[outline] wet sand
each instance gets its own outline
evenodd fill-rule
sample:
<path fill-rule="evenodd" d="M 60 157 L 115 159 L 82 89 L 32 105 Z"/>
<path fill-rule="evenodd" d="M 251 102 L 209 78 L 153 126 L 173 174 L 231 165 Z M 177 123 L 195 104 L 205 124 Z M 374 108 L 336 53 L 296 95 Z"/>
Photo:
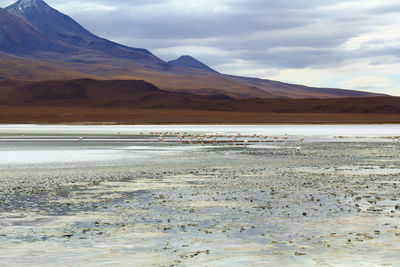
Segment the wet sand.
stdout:
<path fill-rule="evenodd" d="M 332 138 L 302 143 L 293 142 L 266 144 L 253 144 L 247 147 L 224 144 L 211 145 L 189 144 L 154 144 L 153 150 L 142 160 L 128 156 L 115 161 L 105 158 L 94 162 L 57 164 L 44 163 L 37 165 L 2 165 L 0 175 L 0 266 L 20 265 L 41 266 L 45 265 L 142 266 L 397 266 L 400 259 L 400 144 L 387 139 L 365 140 L 341 140 Z M 144 154 L 145 150 L 134 149 L 123 153 Z M 25 143 L 24 150 L 35 147 L 39 144 Z M 295 153 L 298 145 L 303 149 L 301 154 Z M 11 145 L 17 150 L 20 143 Z M 125 147 L 125 142 L 115 145 Z M 80 146 L 92 146 L 82 142 Z"/>

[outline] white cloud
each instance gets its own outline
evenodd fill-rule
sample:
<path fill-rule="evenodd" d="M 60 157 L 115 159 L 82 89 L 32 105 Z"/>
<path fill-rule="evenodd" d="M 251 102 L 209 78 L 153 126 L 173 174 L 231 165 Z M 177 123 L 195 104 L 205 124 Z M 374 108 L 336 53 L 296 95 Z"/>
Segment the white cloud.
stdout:
<path fill-rule="evenodd" d="M 393 80 L 385 77 L 377 76 L 362 76 L 360 77 L 356 77 L 349 80 L 345 80 L 338 83 L 341 87 L 346 88 L 360 90 L 376 92 L 384 92 L 395 95 L 400 95 L 400 85 L 396 86 Z"/>
<path fill-rule="evenodd" d="M 79 12 L 83 13 L 92 12 L 105 12 L 116 11 L 117 9 L 118 8 L 112 5 L 108 5 L 88 2 L 88 3 L 77 2 L 77 5 L 79 5 Z M 67 13 L 71 13 L 76 12 L 76 7 L 70 5 L 72 4 L 69 3 L 65 3 L 61 4 L 57 4 L 59 5 L 57 7 L 63 10 Z"/>

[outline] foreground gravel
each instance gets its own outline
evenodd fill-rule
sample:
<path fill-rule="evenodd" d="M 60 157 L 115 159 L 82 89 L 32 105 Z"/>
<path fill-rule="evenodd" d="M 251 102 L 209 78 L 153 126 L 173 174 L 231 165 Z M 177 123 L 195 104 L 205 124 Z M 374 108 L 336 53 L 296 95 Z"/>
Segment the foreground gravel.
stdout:
<path fill-rule="evenodd" d="M 296 153 L 297 142 L 268 145 L 252 145 L 248 147 L 221 145 L 184 145 L 185 149 L 176 151 L 176 146 L 157 144 L 155 148 L 173 148 L 171 153 L 153 153 L 144 161 L 127 159 L 114 162 L 106 161 L 80 165 L 49 166 L 45 164 L 33 166 L 3 167 L 0 176 L 0 265 L 51 265 L 186 266 L 190 265 L 205 266 L 396 266 L 400 260 L 400 144 L 388 141 L 320 141 L 301 144 L 301 154 Z"/>

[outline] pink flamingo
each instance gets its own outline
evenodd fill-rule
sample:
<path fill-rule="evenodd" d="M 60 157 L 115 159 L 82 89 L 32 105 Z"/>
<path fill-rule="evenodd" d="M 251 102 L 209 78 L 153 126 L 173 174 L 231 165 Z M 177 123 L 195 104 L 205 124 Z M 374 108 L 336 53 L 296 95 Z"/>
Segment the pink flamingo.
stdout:
<path fill-rule="evenodd" d="M 233 138 L 233 145 L 236 145 L 237 138 L 238 137 L 234 135 L 232 138 Z"/>

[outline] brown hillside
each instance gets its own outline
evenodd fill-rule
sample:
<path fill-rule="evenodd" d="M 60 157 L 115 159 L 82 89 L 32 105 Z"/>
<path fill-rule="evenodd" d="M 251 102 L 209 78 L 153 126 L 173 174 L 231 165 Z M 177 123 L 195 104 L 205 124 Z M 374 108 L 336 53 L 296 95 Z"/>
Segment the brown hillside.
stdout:
<path fill-rule="evenodd" d="M 352 113 L 375 114 L 400 114 L 400 98 L 394 97 L 372 97 L 360 98 L 355 97 L 328 99 L 309 98 L 305 99 L 274 98 L 264 99 L 258 98 L 234 99 L 224 95 L 197 95 L 180 92 L 171 92 L 162 90 L 151 84 L 141 80 L 106 80 L 78 79 L 76 80 L 59 80 L 34 82 L 30 81 L 20 81 L 12 80 L 0 81 L 0 105 L 17 106 L 25 105 L 34 106 L 56 106 L 87 107 L 106 107 L 146 109 L 197 110 L 245 112 L 301 113 Z"/>

